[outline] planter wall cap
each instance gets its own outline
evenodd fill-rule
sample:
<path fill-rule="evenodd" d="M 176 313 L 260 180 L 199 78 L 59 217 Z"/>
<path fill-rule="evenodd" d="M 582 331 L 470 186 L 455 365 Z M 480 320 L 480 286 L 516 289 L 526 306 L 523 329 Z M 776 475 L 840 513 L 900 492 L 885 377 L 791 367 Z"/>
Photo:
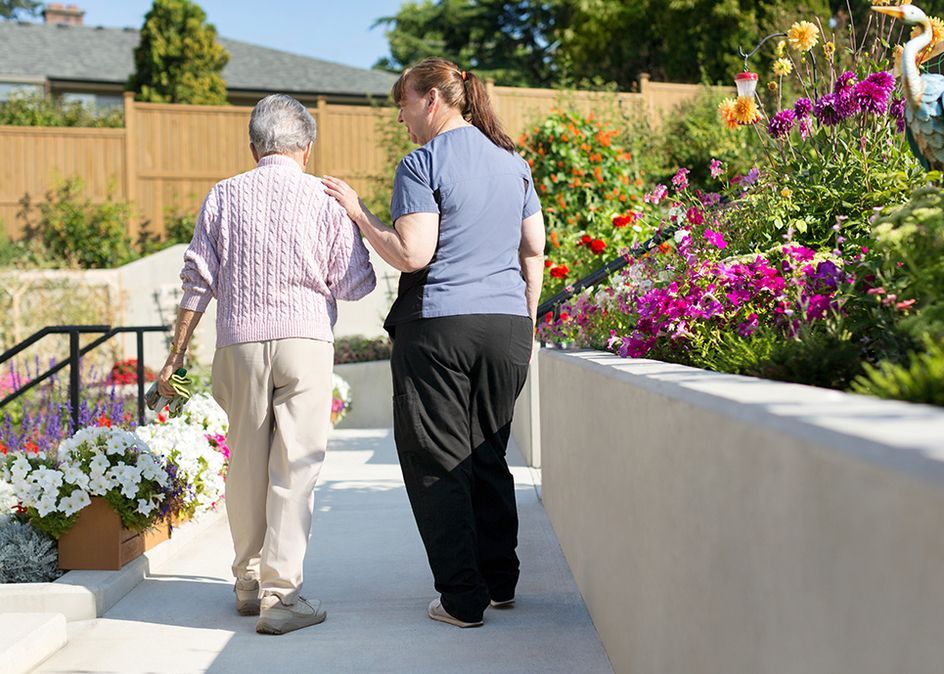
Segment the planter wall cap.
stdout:
<path fill-rule="evenodd" d="M 0 613 L 0 674 L 17 674 L 31 671 L 67 643 L 67 624 L 64 616 L 60 613 Z"/>
<path fill-rule="evenodd" d="M 719 413 L 743 422 L 764 427 L 895 469 L 944 483 L 944 410 L 934 406 L 887 400 L 810 386 L 714 372 L 686 366 L 645 359 L 628 359 L 600 351 L 573 351 L 545 349 L 540 352 L 544 359 L 565 361 L 598 371 L 601 375 L 620 379 L 631 385 Z"/>

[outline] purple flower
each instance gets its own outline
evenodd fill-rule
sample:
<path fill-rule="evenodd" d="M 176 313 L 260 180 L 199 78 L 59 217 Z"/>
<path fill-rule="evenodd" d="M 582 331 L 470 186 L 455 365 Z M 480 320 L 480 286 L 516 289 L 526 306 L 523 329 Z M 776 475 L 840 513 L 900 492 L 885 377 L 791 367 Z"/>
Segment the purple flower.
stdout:
<path fill-rule="evenodd" d="M 787 109 L 775 114 L 770 120 L 768 127 L 768 132 L 772 138 L 778 139 L 788 135 L 794 126 L 796 119 L 796 115 L 793 110 Z"/>
<path fill-rule="evenodd" d="M 809 115 L 813 108 L 813 102 L 808 98 L 799 98 L 794 105 L 794 111 L 798 117 L 803 117 Z"/>
<path fill-rule="evenodd" d="M 859 107 L 863 112 L 875 115 L 883 115 L 887 111 L 889 95 L 890 91 L 876 83 L 868 79 L 857 84 L 855 88 L 854 97 Z"/>
<path fill-rule="evenodd" d="M 799 120 L 798 128 L 801 139 L 805 141 L 810 136 L 811 132 L 811 122 L 809 116 L 801 116 Z"/>
<path fill-rule="evenodd" d="M 905 114 L 904 116 L 905 104 L 904 99 L 895 97 L 891 102 L 888 113 L 891 116 L 896 120 L 897 131 L 900 133 L 904 132 L 905 124 Z"/>
<path fill-rule="evenodd" d="M 787 246 L 783 248 L 783 252 L 793 259 L 800 261 L 807 261 L 812 260 L 815 256 L 815 251 L 800 245 L 794 245 L 792 246 Z"/>
<path fill-rule="evenodd" d="M 723 171 L 722 164 L 718 159 L 712 159 L 709 166 L 711 178 L 717 178 L 722 175 Z"/>
<path fill-rule="evenodd" d="M 837 78 L 834 89 L 834 93 L 838 96 L 842 96 L 851 93 L 856 84 L 856 78 L 855 74 L 849 71 L 844 72 Z"/>
<path fill-rule="evenodd" d="M 672 179 L 671 182 L 676 189 L 680 191 L 686 189 L 689 184 L 687 177 L 687 175 L 690 171 L 686 168 L 680 168 Z"/>
<path fill-rule="evenodd" d="M 837 107 L 843 120 L 844 120 L 861 110 L 859 100 L 854 93 L 852 93 L 841 95 L 837 95 Z"/>
<path fill-rule="evenodd" d="M 747 318 L 747 321 L 743 322 L 738 325 L 738 334 L 742 337 L 750 337 L 759 325 L 759 318 L 757 314 L 752 312 Z"/>
<path fill-rule="evenodd" d="M 648 193 L 644 196 L 644 200 L 646 203 L 659 204 L 667 195 L 668 191 L 666 186 L 662 184 L 657 184 L 650 193 Z"/>
<path fill-rule="evenodd" d="M 895 79 L 891 73 L 886 71 L 879 71 L 874 73 L 873 73 L 866 78 L 866 81 L 871 83 L 880 88 L 890 95 L 895 87 Z"/>
<path fill-rule="evenodd" d="M 839 108 L 839 100 L 835 94 L 825 94 L 816 101 L 813 110 L 813 114 L 819 122 L 825 126 L 834 126 L 840 123 L 844 118 Z"/>
<path fill-rule="evenodd" d="M 830 298 L 824 295 L 816 294 L 809 298 L 807 308 L 807 320 L 811 321 L 817 319 L 824 317 L 830 306 Z"/>

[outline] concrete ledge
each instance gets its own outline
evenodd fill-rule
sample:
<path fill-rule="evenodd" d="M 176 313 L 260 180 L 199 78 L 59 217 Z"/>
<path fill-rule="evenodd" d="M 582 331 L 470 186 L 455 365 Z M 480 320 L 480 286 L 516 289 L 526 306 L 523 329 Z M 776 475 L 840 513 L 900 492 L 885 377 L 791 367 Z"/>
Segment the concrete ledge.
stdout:
<path fill-rule="evenodd" d="M 10 613 L 61 613 L 68 622 L 99 618 L 148 576 L 152 567 L 162 564 L 199 536 L 205 528 L 224 515 L 222 508 L 219 512 L 206 514 L 199 521 L 189 522 L 176 529 L 172 538 L 162 543 L 117 571 L 70 571 L 52 583 L 32 583 L 0 584 L 0 616 Z"/>
<path fill-rule="evenodd" d="M 66 621 L 61 613 L 2 613 L 0 617 L 0 674 L 26 674 L 68 643 Z"/>
<path fill-rule="evenodd" d="M 389 360 L 342 364 L 334 366 L 334 372 L 350 384 L 352 396 L 352 409 L 336 427 L 340 429 L 385 428 L 392 426 L 392 378 Z"/>
<path fill-rule="evenodd" d="M 939 673 L 944 662 L 940 627 L 944 618 L 944 409 L 882 400 L 810 387 L 721 374 L 654 361 L 621 359 L 606 353 L 542 351 L 540 357 L 543 502 L 616 672 L 662 672 L 815 674 Z"/>

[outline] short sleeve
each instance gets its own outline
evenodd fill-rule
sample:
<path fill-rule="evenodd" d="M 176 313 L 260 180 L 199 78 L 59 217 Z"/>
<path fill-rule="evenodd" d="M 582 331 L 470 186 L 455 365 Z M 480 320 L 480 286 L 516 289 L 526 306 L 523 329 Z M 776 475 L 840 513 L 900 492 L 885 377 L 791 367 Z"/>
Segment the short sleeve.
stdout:
<path fill-rule="evenodd" d="M 522 219 L 525 219 L 541 210 L 541 205 L 534 186 L 532 174 L 528 165 L 524 163 L 525 196 L 522 215 Z"/>
<path fill-rule="evenodd" d="M 434 195 L 434 190 L 431 185 L 431 177 L 428 171 L 423 170 L 421 162 L 417 160 L 417 155 L 411 154 L 404 158 L 397 167 L 394 183 L 391 204 L 391 216 L 393 224 L 402 216 L 413 213 L 439 213 L 440 209 Z"/>

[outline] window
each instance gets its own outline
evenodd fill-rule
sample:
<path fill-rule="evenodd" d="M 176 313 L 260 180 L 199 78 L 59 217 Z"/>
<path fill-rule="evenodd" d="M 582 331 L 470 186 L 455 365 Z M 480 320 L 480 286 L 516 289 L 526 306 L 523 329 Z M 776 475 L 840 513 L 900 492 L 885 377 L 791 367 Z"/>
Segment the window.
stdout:
<path fill-rule="evenodd" d="M 0 81 L 0 102 L 8 100 L 13 93 L 32 94 L 41 95 L 45 92 L 43 85 L 31 83 Z"/>

